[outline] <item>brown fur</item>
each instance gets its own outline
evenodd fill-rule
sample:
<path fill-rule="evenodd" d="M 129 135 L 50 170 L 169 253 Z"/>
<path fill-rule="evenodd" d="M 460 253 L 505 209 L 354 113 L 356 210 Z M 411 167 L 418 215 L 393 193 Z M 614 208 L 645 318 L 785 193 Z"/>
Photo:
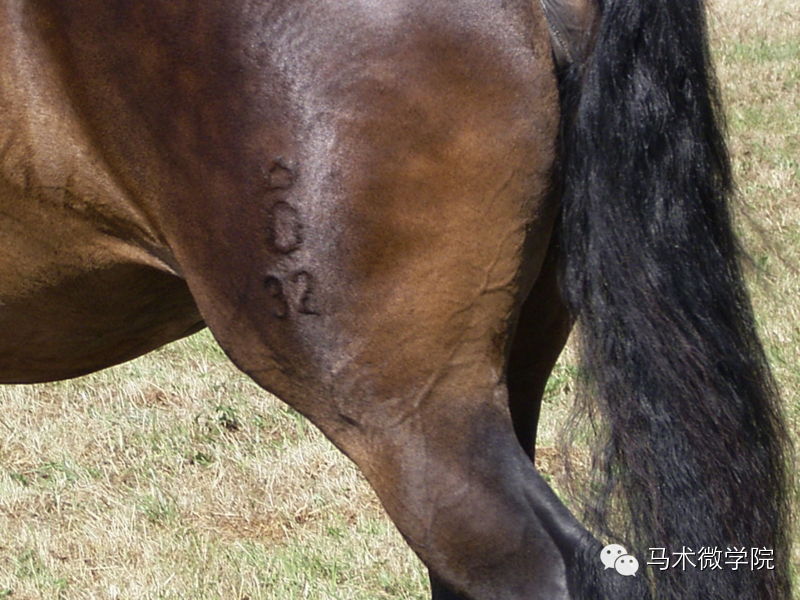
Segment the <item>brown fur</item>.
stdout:
<path fill-rule="evenodd" d="M 1 0 L 0 5 L 0 309 L 0 381 L 30 382 L 74 376 L 131 358 L 207 325 L 234 362 L 263 386 L 305 414 L 360 466 L 410 545 L 451 589 L 475 599 L 554 599 L 566 597 L 562 560 L 530 506 L 531 463 L 516 440 L 509 410 L 509 389 L 518 432 L 531 453 L 541 390 L 569 327 L 556 289 L 552 259 L 543 267 L 558 208 L 549 191 L 559 119 L 557 89 L 544 17 L 539 2 L 395 0 L 295 0 L 174 3 L 155 0 Z M 533 286 L 520 318 L 520 337 L 511 338 L 524 299 Z"/>

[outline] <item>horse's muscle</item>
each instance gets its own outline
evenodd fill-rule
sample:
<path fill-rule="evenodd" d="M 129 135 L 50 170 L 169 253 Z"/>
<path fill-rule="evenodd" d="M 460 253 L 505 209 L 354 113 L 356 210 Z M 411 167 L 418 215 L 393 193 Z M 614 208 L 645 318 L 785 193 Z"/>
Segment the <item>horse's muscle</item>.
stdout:
<path fill-rule="evenodd" d="M 7 381 L 74 374 L 124 358 L 185 333 L 203 318 L 233 361 L 259 383 L 305 414 L 359 465 L 411 546 L 452 591 L 474 600 L 561 599 L 566 596 L 565 564 L 537 514 L 541 483 L 513 428 L 505 372 L 508 355 L 528 350 L 510 343 L 522 302 L 541 270 L 559 209 L 551 188 L 559 120 L 557 87 L 544 16 L 539 5 L 528 0 L 488 3 L 483 0 L 286 0 L 177 3 L 160 0 L 4 0 L 6 13 L 25 22 L 5 28 L 6 46 L 34 62 L 10 58 L 3 71 L 29 70 L 9 85 L 14 125 L 34 122 L 32 108 L 45 103 L 44 122 L 10 131 L 11 153 L 25 160 L 3 162 L 4 202 L 35 238 L 3 242 L 16 248 L 0 312 L 25 324 L 18 334 L 0 334 L 0 373 Z M 540 311 L 535 301 L 526 308 L 525 330 L 557 331 L 553 347 L 563 344 L 561 311 Z M 552 359 L 538 364 L 516 357 L 514 394 L 530 378 L 538 390 Z M 555 294 L 548 282 L 533 295 L 547 302 Z M 15 88 L 33 81 L 40 87 L 31 94 Z M 36 48 L 19 52 L 20 45 L 35 38 Z M 58 223 L 47 237 L 43 222 Z"/>
<path fill-rule="evenodd" d="M 34 382 L 75 376 L 127 360 L 196 329 L 202 321 L 162 239 L 144 211 L 121 187 L 105 164 L 74 110 L 61 80 L 58 63 L 42 46 L 26 3 L 9 0 L 0 4 L 0 227 L 0 382 Z"/>

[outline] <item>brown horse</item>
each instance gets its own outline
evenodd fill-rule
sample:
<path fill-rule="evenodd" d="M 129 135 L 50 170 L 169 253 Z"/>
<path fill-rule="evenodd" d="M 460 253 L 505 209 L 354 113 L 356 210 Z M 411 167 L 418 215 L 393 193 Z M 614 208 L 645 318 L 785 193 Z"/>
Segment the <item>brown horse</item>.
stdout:
<path fill-rule="evenodd" d="M 515 600 L 582 598 L 788 598 L 781 432 L 770 381 L 741 282 L 725 201 L 730 185 L 707 58 L 702 1 L 685 0 L 285 0 L 172 1 L 158 0 L 0 0 L 0 382 L 38 382 L 77 376 L 127 360 L 207 326 L 237 366 L 310 419 L 360 467 L 409 544 L 431 570 L 434 599 Z M 603 494 L 621 495 L 632 530 L 625 537 L 643 564 L 648 545 L 744 545 L 774 548 L 776 569 L 762 572 L 624 576 L 601 570 L 600 544 L 565 508 L 532 466 L 536 427 L 545 382 L 575 318 L 581 319 L 590 387 L 610 425 Z"/>

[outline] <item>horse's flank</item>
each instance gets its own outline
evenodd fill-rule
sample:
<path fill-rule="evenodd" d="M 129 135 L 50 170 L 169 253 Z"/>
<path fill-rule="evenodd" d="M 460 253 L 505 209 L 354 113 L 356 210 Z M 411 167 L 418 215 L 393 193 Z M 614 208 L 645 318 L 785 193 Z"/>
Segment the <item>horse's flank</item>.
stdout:
<path fill-rule="evenodd" d="M 3 259 L 0 263 L 0 330 L 1 381 L 8 382 L 35 382 L 75 376 L 132 358 L 197 329 L 202 322 L 184 283 L 176 276 L 177 266 L 157 228 L 138 199 L 132 196 L 109 168 L 74 107 L 59 62 L 42 42 L 34 16 L 25 3 L 5 2 L 0 5 L 0 115 L 0 209 L 4 225 L 0 230 Z"/>

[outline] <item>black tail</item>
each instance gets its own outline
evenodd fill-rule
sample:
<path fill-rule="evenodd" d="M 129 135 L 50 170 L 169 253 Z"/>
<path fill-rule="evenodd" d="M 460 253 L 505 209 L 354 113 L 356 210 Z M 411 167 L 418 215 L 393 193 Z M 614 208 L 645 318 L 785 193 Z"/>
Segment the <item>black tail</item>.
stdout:
<path fill-rule="evenodd" d="M 579 320 L 583 362 L 589 377 L 588 393 L 608 431 L 595 468 L 600 480 L 590 504 L 589 525 L 613 540 L 622 542 L 640 561 L 655 598 L 675 600 L 789 599 L 787 524 L 786 435 L 781 421 L 777 394 L 755 328 L 753 314 L 743 280 L 728 205 L 732 184 L 707 42 L 703 0 L 604 0 L 593 53 L 566 78 L 564 104 L 563 288 L 566 299 Z M 645 564 L 653 548 L 664 548 L 667 556 L 683 549 L 720 551 L 722 569 L 672 568 L 662 571 Z M 588 568 L 582 590 L 605 589 L 601 579 L 610 575 Z M 744 547 L 748 562 L 736 570 L 724 560 Z M 750 566 L 754 547 L 759 557 L 774 559 L 759 570 Z"/>

